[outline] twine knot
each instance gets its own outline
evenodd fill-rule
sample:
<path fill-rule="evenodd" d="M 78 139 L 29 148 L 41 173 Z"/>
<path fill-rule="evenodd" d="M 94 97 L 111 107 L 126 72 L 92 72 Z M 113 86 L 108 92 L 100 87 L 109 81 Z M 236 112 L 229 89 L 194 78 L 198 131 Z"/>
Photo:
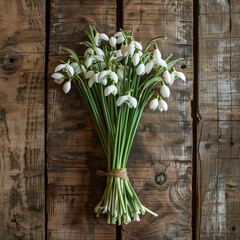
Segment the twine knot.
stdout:
<path fill-rule="evenodd" d="M 116 177 L 124 179 L 128 181 L 129 181 L 129 178 L 127 172 L 127 168 L 124 168 L 120 169 L 115 169 L 109 170 L 106 172 L 99 170 L 97 170 L 97 174 L 101 176 L 105 176 Z"/>

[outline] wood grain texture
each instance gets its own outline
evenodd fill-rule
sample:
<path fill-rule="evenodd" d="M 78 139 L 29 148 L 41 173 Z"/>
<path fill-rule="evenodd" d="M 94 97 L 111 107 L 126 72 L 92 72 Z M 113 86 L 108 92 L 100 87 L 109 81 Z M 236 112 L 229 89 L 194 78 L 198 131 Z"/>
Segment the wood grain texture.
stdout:
<path fill-rule="evenodd" d="M 60 49 L 61 46 L 66 46 L 78 51 L 80 56 L 86 48 L 75 44 L 75 43 L 86 39 L 84 31 L 88 29 L 90 24 L 96 27 L 99 32 L 103 32 L 110 34 L 116 31 L 116 7 L 115 2 L 105 0 L 97 1 L 67 1 L 53 0 L 50 6 L 50 14 L 51 18 L 50 29 L 49 75 L 48 84 L 48 113 L 47 156 L 48 187 L 47 194 L 48 198 L 47 207 L 48 221 L 47 226 L 49 239 L 63 240 L 90 239 L 108 240 L 116 239 L 116 226 L 106 224 L 106 216 L 101 215 L 98 219 L 95 217 L 94 208 L 101 199 L 106 183 L 106 178 L 97 175 L 96 171 L 108 165 L 103 150 L 92 121 L 88 112 L 77 90 L 73 88 L 68 95 L 64 94 L 61 86 L 54 83 L 50 76 L 54 70 L 55 66 L 60 63 L 60 60 L 68 58 L 68 54 Z"/>
<path fill-rule="evenodd" d="M 148 105 L 144 112 L 139 126 L 128 163 L 129 174 L 130 180 L 140 199 L 145 206 L 159 214 L 157 218 L 147 214 L 141 218 L 140 222 L 135 223 L 123 226 L 122 237 L 124 240 L 135 239 L 192 239 L 191 220 L 191 202 L 192 146 L 192 122 L 190 105 L 192 97 L 192 79 L 193 75 L 192 52 L 192 21 L 193 17 L 192 8 L 192 1 L 188 0 L 182 1 L 153 0 L 149 1 L 134 0 L 130 1 L 124 1 L 123 10 L 123 24 L 126 31 L 135 28 L 135 38 L 146 45 L 148 41 L 154 37 L 161 35 L 167 36 L 168 40 L 158 42 L 160 50 L 164 57 L 171 53 L 176 57 L 182 57 L 185 59 L 177 65 L 177 69 L 186 73 L 187 81 L 184 83 L 179 80 L 171 87 L 171 96 L 167 101 L 169 105 L 169 111 L 162 113 L 155 111 L 150 111 Z"/>
<path fill-rule="evenodd" d="M 240 9 L 240 2 L 236 0 L 230 1 L 225 0 L 221 1 L 200 1 L 199 32 L 200 41 L 199 42 L 199 121 L 198 131 L 198 165 L 200 208 L 200 218 L 197 235 L 201 239 L 240 239 L 240 229 L 239 225 L 240 219 L 240 171 L 239 150 L 240 140 L 240 87 L 239 68 L 240 56 L 239 52 L 240 46 L 239 39 L 240 35 L 239 28 L 240 21 L 239 17 Z"/>
<path fill-rule="evenodd" d="M 45 56 L 45 1 L 39 0 L 29 1 L 8 0 L 0 2 L 1 15 L 0 16 L 0 30 L 1 34 L 0 43 L 0 151 L 0 240 L 17 239 L 22 239 L 26 240 L 35 239 L 45 239 L 45 205 L 44 172 L 45 161 L 44 156 L 45 119 L 44 92 Z"/>

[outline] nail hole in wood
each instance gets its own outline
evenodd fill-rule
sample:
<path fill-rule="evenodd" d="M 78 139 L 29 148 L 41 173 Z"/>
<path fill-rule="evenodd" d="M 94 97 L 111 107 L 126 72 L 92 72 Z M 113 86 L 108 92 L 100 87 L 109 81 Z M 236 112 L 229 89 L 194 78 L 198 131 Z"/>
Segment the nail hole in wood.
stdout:
<path fill-rule="evenodd" d="M 158 174 L 155 178 L 155 182 L 159 185 L 163 185 L 166 181 L 166 175 L 163 173 Z"/>
<path fill-rule="evenodd" d="M 208 142 L 205 146 L 206 149 L 210 149 L 211 148 L 211 144 L 209 143 Z"/>
<path fill-rule="evenodd" d="M 234 142 L 231 141 L 230 144 L 232 147 L 234 144 Z"/>
<path fill-rule="evenodd" d="M 15 61 L 15 59 L 11 57 L 9 60 L 10 63 L 14 63 Z"/>
<path fill-rule="evenodd" d="M 232 230 L 235 231 L 236 229 L 235 225 L 234 227 L 233 225 Z"/>
<path fill-rule="evenodd" d="M 181 66 L 182 69 L 184 69 L 188 67 L 184 64 L 182 65 Z"/>

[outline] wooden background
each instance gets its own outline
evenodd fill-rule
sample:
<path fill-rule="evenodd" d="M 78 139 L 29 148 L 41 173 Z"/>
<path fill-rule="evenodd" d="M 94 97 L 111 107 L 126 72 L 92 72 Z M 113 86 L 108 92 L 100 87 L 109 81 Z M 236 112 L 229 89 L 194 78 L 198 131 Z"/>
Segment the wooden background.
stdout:
<path fill-rule="evenodd" d="M 240 76 L 239 68 L 240 56 L 240 2 L 236 0 L 203 0 L 199 2 L 192 0 L 50 0 L 1 0 L 0 5 L 0 145 L 0 240 L 17 239 L 91 240 L 134 239 L 165 240 L 176 239 L 215 239 L 219 240 L 240 239 Z M 106 179 L 96 175 L 96 170 L 106 166 L 106 160 L 91 119 L 76 90 L 72 89 L 68 95 L 64 94 L 61 87 L 55 84 L 50 76 L 59 61 L 68 57 L 66 52 L 59 50 L 61 46 L 70 47 L 82 53 L 84 49 L 74 44 L 86 38 L 84 32 L 90 24 L 96 26 L 99 32 L 104 32 L 111 35 L 121 28 L 128 30 L 135 28 L 135 37 L 145 45 L 148 40 L 159 35 L 166 35 L 169 40 L 161 41 L 159 45 L 164 57 L 171 52 L 177 57 L 183 57 L 177 68 L 185 73 L 187 78 L 187 82 L 177 81 L 172 88 L 168 112 L 152 112 L 147 107 L 140 122 L 128 164 L 130 179 L 142 203 L 159 214 L 158 219 L 148 214 L 140 218 L 141 222 L 118 227 L 106 224 L 105 216 L 95 217 L 93 209 L 100 199 L 104 189 Z"/>

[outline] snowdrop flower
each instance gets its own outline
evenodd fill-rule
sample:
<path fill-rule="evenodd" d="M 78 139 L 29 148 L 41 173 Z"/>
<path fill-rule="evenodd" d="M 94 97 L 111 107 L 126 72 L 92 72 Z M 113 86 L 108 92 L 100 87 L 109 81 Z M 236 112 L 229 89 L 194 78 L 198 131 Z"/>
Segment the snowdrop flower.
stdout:
<path fill-rule="evenodd" d="M 69 77 L 72 77 L 74 74 L 74 70 L 72 66 L 67 63 L 65 64 L 60 64 L 55 68 L 55 72 L 57 72 L 61 70 L 66 71 Z"/>
<path fill-rule="evenodd" d="M 66 94 L 67 93 L 70 91 L 71 87 L 71 83 L 72 82 L 68 81 L 63 85 L 63 90 Z"/>
<path fill-rule="evenodd" d="M 95 73 L 95 74 L 91 76 L 88 82 L 89 89 L 90 88 L 91 88 L 94 82 L 98 83 L 98 77 L 99 73 Z"/>
<path fill-rule="evenodd" d="M 107 87 L 106 87 L 104 91 L 104 95 L 106 96 L 110 96 L 108 95 L 113 94 L 115 96 L 117 93 L 117 89 L 115 85 L 111 85 Z"/>
<path fill-rule="evenodd" d="M 141 51 L 142 51 L 142 47 L 141 43 L 134 41 L 134 44 L 137 49 Z"/>
<path fill-rule="evenodd" d="M 118 77 L 116 73 L 110 70 L 109 69 L 108 73 L 111 79 L 116 83 L 118 82 Z"/>
<path fill-rule="evenodd" d="M 135 48 L 134 42 L 132 41 L 128 46 L 128 53 L 131 55 L 129 56 L 133 56 Z"/>
<path fill-rule="evenodd" d="M 184 81 L 186 81 L 186 77 L 185 76 L 182 72 L 178 72 L 174 69 L 171 74 L 171 80 L 169 84 L 172 85 L 175 79 L 175 77 L 179 78 Z"/>
<path fill-rule="evenodd" d="M 63 74 L 59 73 L 54 73 L 50 76 L 53 78 L 54 78 L 54 82 L 60 84 L 62 84 L 65 79 L 65 76 Z"/>
<path fill-rule="evenodd" d="M 85 64 L 88 69 L 91 65 L 93 61 L 94 60 L 96 59 L 92 56 L 91 56 L 89 57 L 88 57 L 85 63 Z"/>
<path fill-rule="evenodd" d="M 123 43 L 125 39 L 121 31 L 118 32 L 114 34 L 114 37 L 117 38 L 117 43 L 119 44 Z"/>
<path fill-rule="evenodd" d="M 106 67 L 106 63 L 104 62 L 100 62 L 101 68 L 102 69 L 104 70 Z M 92 65 L 94 66 L 93 67 L 99 71 L 100 70 L 98 64 L 96 63 Z"/>
<path fill-rule="evenodd" d="M 94 55 L 93 57 L 94 59 L 92 60 L 96 60 L 95 59 L 101 62 L 105 61 L 104 60 L 103 57 L 102 57 L 98 55 Z"/>
<path fill-rule="evenodd" d="M 117 75 L 119 80 L 122 81 L 123 79 L 124 70 L 121 68 L 120 67 L 117 71 Z"/>
<path fill-rule="evenodd" d="M 170 95 L 170 90 L 169 89 L 166 85 L 162 85 L 160 89 L 160 92 L 163 97 L 167 97 L 167 99 Z"/>
<path fill-rule="evenodd" d="M 109 38 L 106 34 L 102 33 L 97 33 L 95 37 L 95 40 L 96 46 L 100 46 L 101 42 L 101 40 L 109 41 Z"/>
<path fill-rule="evenodd" d="M 138 52 L 136 52 L 133 56 L 132 61 L 134 66 L 137 66 L 140 61 L 140 56 Z"/>
<path fill-rule="evenodd" d="M 116 84 L 118 81 L 118 77 L 116 73 L 110 70 L 107 71 L 105 70 L 99 73 L 98 81 L 102 83 L 104 82 L 104 83 L 107 81 L 107 77 L 111 78 Z"/>
<path fill-rule="evenodd" d="M 103 57 L 104 56 L 104 52 L 102 51 L 103 50 L 97 47 L 96 48 L 96 54 L 99 56 Z"/>
<path fill-rule="evenodd" d="M 88 79 L 92 77 L 94 75 L 94 71 L 91 70 L 85 73 L 85 78 Z"/>
<path fill-rule="evenodd" d="M 138 52 L 140 57 L 143 55 L 142 51 L 140 51 Z"/>
<path fill-rule="evenodd" d="M 164 71 L 163 76 L 165 82 L 171 85 L 170 82 L 171 84 L 172 78 L 172 77 L 170 73 L 168 72 L 170 71 Z"/>
<path fill-rule="evenodd" d="M 121 49 L 120 49 L 118 50 L 117 50 L 115 54 L 116 58 L 118 58 L 122 57 Z"/>
<path fill-rule="evenodd" d="M 122 45 L 121 49 L 121 53 L 123 57 L 127 56 L 129 48 L 128 49 L 128 45 Z"/>
<path fill-rule="evenodd" d="M 131 108 L 136 108 L 137 106 L 137 102 L 136 98 L 133 97 L 129 95 L 123 95 L 125 96 L 120 96 L 117 100 L 117 106 L 119 106 L 123 104 L 124 103 L 129 104 L 127 105 Z"/>
<path fill-rule="evenodd" d="M 137 75 L 143 75 L 145 72 L 145 66 L 142 62 L 137 68 L 136 71 Z"/>
<path fill-rule="evenodd" d="M 86 67 L 85 69 L 84 65 L 79 66 L 77 62 L 74 62 L 70 64 L 73 68 L 76 73 L 79 74 L 82 72 L 85 74 L 86 72 Z"/>
<path fill-rule="evenodd" d="M 111 37 L 109 41 L 110 46 L 115 48 L 117 43 L 117 39 L 115 37 Z"/>
<path fill-rule="evenodd" d="M 151 101 L 149 106 L 151 110 L 155 110 L 158 106 L 158 99 L 156 98 Z"/>
<path fill-rule="evenodd" d="M 154 50 L 153 57 L 154 60 L 158 66 L 166 67 L 167 69 L 167 63 L 162 59 L 161 58 L 161 54 L 158 48 Z"/>
<path fill-rule="evenodd" d="M 158 109 L 162 112 L 163 111 L 167 111 L 168 110 L 168 106 L 166 102 L 162 99 L 160 99 L 158 103 Z"/>
<path fill-rule="evenodd" d="M 150 61 L 146 64 L 146 72 L 147 74 L 151 72 L 154 64 L 154 61 L 152 60 Z"/>
<path fill-rule="evenodd" d="M 93 55 L 94 54 L 94 50 L 92 48 L 88 48 L 88 50 L 87 48 L 84 54 L 85 55 Z"/>

